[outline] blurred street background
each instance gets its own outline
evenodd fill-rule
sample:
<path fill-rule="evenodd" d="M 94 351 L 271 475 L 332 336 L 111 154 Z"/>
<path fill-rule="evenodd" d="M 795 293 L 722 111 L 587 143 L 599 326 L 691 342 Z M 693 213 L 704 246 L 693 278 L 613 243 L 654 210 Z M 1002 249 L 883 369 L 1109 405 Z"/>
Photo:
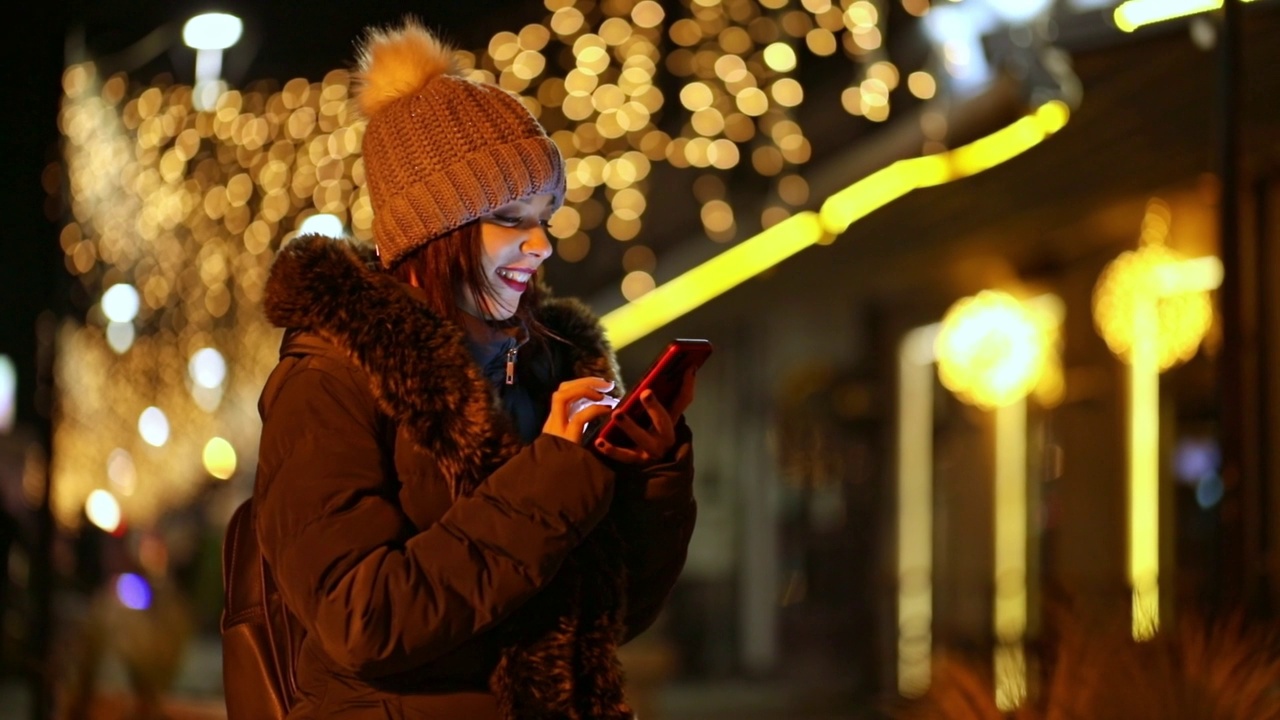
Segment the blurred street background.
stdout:
<path fill-rule="evenodd" d="M 222 532 L 255 480 L 258 393 L 278 354 L 280 335 L 261 315 L 262 288 L 276 250 L 303 232 L 371 240 L 372 218 L 360 154 L 363 125 L 351 108 L 353 44 L 364 29 L 414 14 L 456 44 L 462 71 L 520 94 L 561 148 L 569 167 L 567 202 L 550 223 L 556 251 L 544 278 L 557 294 L 580 297 L 601 314 L 630 381 L 670 337 L 706 337 L 716 344 L 688 418 L 696 433 L 699 518 L 686 569 L 657 625 L 624 649 L 631 696 L 643 720 L 828 720 L 893 717 L 919 706 L 932 718 L 962 705 L 987 718 L 1076 696 L 1101 708 L 1127 697 L 1123 717 L 1197 717 L 1173 687 L 1236 701 L 1234 718 L 1280 717 L 1238 708 L 1275 707 L 1280 650 L 1273 640 L 1280 609 L 1280 142 L 1280 0 L 470 0 L 463 2 L 286 3 L 276 0 L 79 0 L 32 7 L 39 21 L 5 23 L 5 252 L 0 281 L 0 718 L 223 718 L 219 629 Z M 1229 619 L 1235 632 L 1197 639 Z M 1215 658 L 1248 658 L 1226 673 Z"/>

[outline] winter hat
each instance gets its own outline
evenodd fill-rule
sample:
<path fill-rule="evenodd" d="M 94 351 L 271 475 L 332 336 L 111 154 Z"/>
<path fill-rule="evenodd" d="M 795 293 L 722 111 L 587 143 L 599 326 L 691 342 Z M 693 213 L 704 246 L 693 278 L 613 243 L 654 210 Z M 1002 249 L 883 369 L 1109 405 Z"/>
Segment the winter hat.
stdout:
<path fill-rule="evenodd" d="M 358 49 L 356 101 L 367 122 L 362 145 L 368 190 L 374 213 L 374 237 L 383 266 L 389 267 L 440 235 L 479 218 L 512 201 L 535 194 L 553 193 L 557 208 L 563 201 L 565 185 L 564 161 L 558 149 L 519 98 L 499 87 L 462 78 L 453 63 L 453 50 L 412 19 L 406 19 L 401 27 L 370 30 Z"/>

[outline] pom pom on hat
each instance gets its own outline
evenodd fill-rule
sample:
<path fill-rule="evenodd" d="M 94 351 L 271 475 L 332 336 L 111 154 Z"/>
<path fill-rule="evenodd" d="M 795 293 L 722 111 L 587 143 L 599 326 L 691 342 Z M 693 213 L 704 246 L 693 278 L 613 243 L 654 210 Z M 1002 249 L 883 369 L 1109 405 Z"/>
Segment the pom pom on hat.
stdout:
<path fill-rule="evenodd" d="M 413 19 L 406 19 L 401 27 L 370 29 L 358 50 L 356 71 L 358 84 L 357 103 L 365 117 L 371 117 L 392 101 L 418 92 L 431 80 L 441 75 L 457 73 L 452 49 Z"/>
<path fill-rule="evenodd" d="M 358 51 L 356 103 L 367 120 L 362 147 L 368 196 L 374 212 L 373 234 L 383 266 L 391 267 L 432 241 L 512 201 L 537 194 L 550 193 L 557 207 L 563 200 L 565 189 L 564 161 L 558 149 L 517 96 L 497 86 L 460 77 L 455 69 L 452 50 L 414 20 L 406 20 L 400 27 L 370 30 Z"/>

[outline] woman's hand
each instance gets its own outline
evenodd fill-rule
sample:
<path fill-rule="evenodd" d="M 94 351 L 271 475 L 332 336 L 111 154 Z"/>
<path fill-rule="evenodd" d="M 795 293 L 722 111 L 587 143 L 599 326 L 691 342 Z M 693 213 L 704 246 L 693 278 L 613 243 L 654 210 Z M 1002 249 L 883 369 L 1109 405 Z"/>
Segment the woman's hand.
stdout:
<path fill-rule="evenodd" d="M 621 463 L 644 466 L 659 462 L 669 455 L 676 442 L 675 429 L 676 422 L 692 402 L 694 394 L 695 378 L 694 370 L 690 369 L 685 374 L 680 391 L 672 405 L 670 412 L 660 404 L 652 391 L 645 390 L 639 398 L 651 421 L 650 429 L 643 428 L 630 417 L 620 414 L 615 416 L 616 424 L 633 440 L 634 448 L 620 448 L 600 438 L 595 441 L 595 446 L 603 455 Z"/>
<path fill-rule="evenodd" d="M 562 383 L 552 395 L 549 416 L 543 427 L 543 433 L 557 436 L 574 443 L 580 443 L 586 425 L 594 419 L 604 416 L 618 403 L 618 399 L 606 394 L 614 388 L 615 382 L 595 377 L 584 377 Z"/>

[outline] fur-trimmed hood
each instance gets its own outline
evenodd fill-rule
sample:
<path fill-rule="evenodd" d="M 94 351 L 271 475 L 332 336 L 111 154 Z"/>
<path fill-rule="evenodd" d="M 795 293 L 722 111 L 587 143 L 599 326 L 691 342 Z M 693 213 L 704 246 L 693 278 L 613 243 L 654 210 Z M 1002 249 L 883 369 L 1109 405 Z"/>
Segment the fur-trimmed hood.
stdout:
<path fill-rule="evenodd" d="M 338 349 L 370 376 L 375 397 L 385 413 L 410 428 L 412 438 L 437 457 L 455 496 L 469 493 L 495 461 L 505 460 L 519 445 L 494 396 L 466 346 L 463 328 L 436 315 L 381 268 L 371 248 L 316 235 L 297 238 L 279 252 L 266 286 L 265 309 L 267 318 L 278 327 L 312 332 Z M 596 317 L 577 300 L 546 298 L 537 310 L 541 322 L 565 343 L 552 340 L 557 376 L 577 377 L 591 375 L 620 380 L 615 356 Z"/>

